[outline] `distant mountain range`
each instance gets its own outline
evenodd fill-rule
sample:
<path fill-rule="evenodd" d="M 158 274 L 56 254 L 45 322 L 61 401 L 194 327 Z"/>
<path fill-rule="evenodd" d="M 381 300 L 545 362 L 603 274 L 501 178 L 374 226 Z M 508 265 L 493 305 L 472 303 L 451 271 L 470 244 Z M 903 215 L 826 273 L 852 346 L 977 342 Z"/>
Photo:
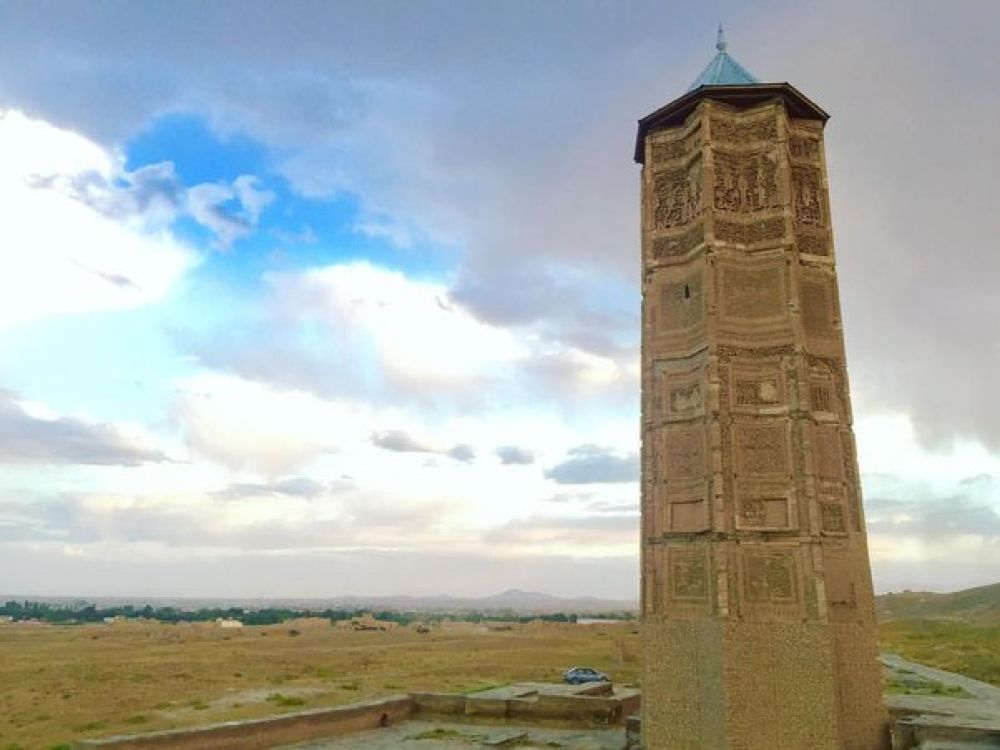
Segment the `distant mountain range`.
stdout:
<path fill-rule="evenodd" d="M 175 607 L 185 611 L 212 607 L 257 609 L 271 607 L 284 607 L 303 610 L 354 609 L 432 612 L 509 612 L 513 614 L 602 614 L 636 612 L 639 604 L 633 600 L 615 600 L 590 597 L 565 598 L 549 594 L 512 588 L 487 597 L 419 596 L 345 596 L 326 598 L 293 598 L 225 599 L 162 597 L 64 597 L 17 595 L 0 595 L 0 600 L 27 600 L 74 606 L 93 604 L 100 607 L 129 604 L 140 606 Z M 880 621 L 908 619 L 946 619 L 985 624 L 1000 624 L 1000 583 L 950 593 L 918 592 L 911 591 L 883 594 L 876 597 L 876 610 Z"/>
<path fill-rule="evenodd" d="M 946 619 L 981 624 L 1000 624 L 1000 583 L 949 593 L 917 592 L 909 591 L 879 595 L 876 599 L 876 610 L 880 621 L 911 619 Z"/>
<path fill-rule="evenodd" d="M 636 612 L 639 604 L 633 600 L 614 600 L 589 597 L 565 598 L 544 593 L 514 589 L 509 589 L 487 597 L 419 596 L 344 596 L 321 599 L 315 598 L 217 598 L 149 597 L 115 597 L 97 596 L 62 597 L 21 595 L 0 595 L 0 601 L 25 600 L 78 607 L 91 604 L 101 607 L 117 606 L 130 604 L 136 606 L 172 607 L 190 611 L 207 608 L 237 608 L 254 609 L 283 607 L 302 610 L 355 609 L 431 612 L 509 612 L 513 614 L 543 614 L 560 613 L 585 615 Z"/>

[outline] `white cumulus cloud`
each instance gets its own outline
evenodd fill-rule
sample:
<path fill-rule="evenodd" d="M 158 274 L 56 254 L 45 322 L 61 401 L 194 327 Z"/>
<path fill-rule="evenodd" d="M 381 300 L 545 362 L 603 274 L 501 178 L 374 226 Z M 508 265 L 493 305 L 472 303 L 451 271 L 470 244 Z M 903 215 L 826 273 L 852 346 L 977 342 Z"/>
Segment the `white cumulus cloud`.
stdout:
<path fill-rule="evenodd" d="M 121 157 L 77 134 L 28 117 L 14 110 L 0 110 L 0 204 L 3 208 L 3 219 L 0 223 L 0 245 L 4 253 L 4 272 L 0 277 L 0 327 L 53 314 L 132 308 L 162 300 L 197 260 L 196 254 L 173 238 L 164 228 L 146 225 L 139 216 L 121 221 L 76 198 L 73 181 L 92 174 L 109 181 L 121 170 Z"/>

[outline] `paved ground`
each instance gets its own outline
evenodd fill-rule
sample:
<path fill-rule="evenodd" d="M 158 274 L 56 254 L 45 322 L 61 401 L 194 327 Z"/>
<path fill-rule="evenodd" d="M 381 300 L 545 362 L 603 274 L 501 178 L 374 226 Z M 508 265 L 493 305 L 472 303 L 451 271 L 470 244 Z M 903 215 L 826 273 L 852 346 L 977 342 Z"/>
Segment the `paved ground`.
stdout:
<path fill-rule="evenodd" d="M 917 693 L 923 688 L 931 687 L 931 694 L 905 694 L 893 693 L 886 696 L 887 702 L 894 714 L 911 716 L 905 722 L 921 730 L 928 739 L 914 746 L 923 750 L 983 750 L 1000 748 L 1000 688 L 954 673 L 911 662 L 892 654 L 881 654 L 880 658 L 887 670 L 887 677 L 912 688 Z M 941 685 L 962 689 L 957 696 L 939 695 Z"/>
<path fill-rule="evenodd" d="M 525 726 L 460 724 L 451 722 L 415 720 L 380 729 L 363 732 L 339 738 L 305 743 L 293 746 L 295 750 L 426 750 L 482 750 L 486 748 L 516 747 L 520 750 L 535 748 L 578 750 L 621 750 L 626 742 L 623 728 L 603 730 L 559 730 Z M 293 750 L 291 745 L 283 750 Z"/>
<path fill-rule="evenodd" d="M 906 660 L 894 654 L 884 653 L 879 655 L 881 662 L 886 666 L 890 674 L 896 677 L 909 679 L 914 676 L 928 682 L 935 682 L 961 688 L 972 697 L 987 701 L 991 701 L 1000 705 L 1000 688 L 968 677 Z"/>

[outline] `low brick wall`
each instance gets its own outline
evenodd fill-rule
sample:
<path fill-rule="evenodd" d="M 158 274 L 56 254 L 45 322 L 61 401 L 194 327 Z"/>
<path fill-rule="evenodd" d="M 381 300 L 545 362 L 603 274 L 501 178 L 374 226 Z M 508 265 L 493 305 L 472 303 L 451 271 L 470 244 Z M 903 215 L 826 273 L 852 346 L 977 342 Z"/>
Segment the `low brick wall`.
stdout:
<path fill-rule="evenodd" d="M 175 748 L 186 750 L 266 750 L 275 746 L 341 735 L 380 727 L 406 719 L 414 711 L 414 699 L 405 695 L 326 709 L 316 709 L 269 718 L 218 724 L 189 729 L 158 732 L 78 742 L 74 747 L 80 750 L 91 748 L 112 748 L 116 750 L 170 750 Z"/>
<path fill-rule="evenodd" d="M 506 718 L 511 715 L 510 710 L 511 704 L 522 699 L 484 698 L 474 698 L 465 700 L 465 714 L 471 716 L 482 716 L 496 718 Z"/>
<path fill-rule="evenodd" d="M 631 716 L 636 714 L 640 711 L 641 705 L 641 694 L 638 690 L 621 698 L 621 704 L 622 714 L 626 720 Z"/>
<path fill-rule="evenodd" d="M 414 711 L 443 715 L 455 716 L 466 714 L 466 696 L 462 694 L 438 693 L 412 693 L 411 697 L 414 702 Z"/>
<path fill-rule="evenodd" d="M 619 723 L 624 717 L 621 701 L 615 698 L 605 697 L 541 695 L 534 699 L 517 699 L 509 701 L 508 717 L 524 719 L 542 719 L 586 722 L 591 724 L 612 725 Z"/>

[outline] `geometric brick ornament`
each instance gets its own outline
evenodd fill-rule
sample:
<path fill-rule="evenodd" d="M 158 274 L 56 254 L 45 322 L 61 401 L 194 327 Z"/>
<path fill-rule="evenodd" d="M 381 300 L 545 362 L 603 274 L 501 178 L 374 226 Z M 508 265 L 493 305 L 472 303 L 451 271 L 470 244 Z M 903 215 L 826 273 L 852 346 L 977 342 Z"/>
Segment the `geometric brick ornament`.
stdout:
<path fill-rule="evenodd" d="M 761 84 L 729 56 L 720 33 L 718 53 L 692 90 L 640 121 L 635 158 L 642 166 L 642 497 L 643 741 L 647 750 L 881 750 L 889 745 L 877 651 L 873 593 L 854 442 L 831 226 L 823 135 L 827 114 L 789 84 Z"/>

